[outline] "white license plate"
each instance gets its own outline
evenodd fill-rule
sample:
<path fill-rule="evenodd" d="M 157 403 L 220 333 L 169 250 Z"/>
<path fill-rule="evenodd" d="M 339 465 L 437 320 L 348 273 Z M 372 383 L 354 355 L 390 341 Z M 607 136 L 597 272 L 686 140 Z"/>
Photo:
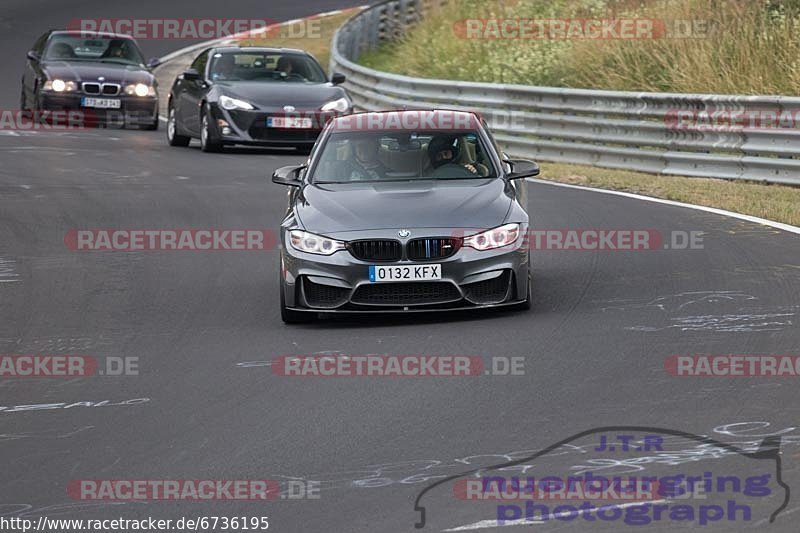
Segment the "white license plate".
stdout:
<path fill-rule="evenodd" d="M 267 117 L 267 127 L 294 129 L 311 129 L 313 125 L 311 118 L 289 117 Z"/>
<path fill-rule="evenodd" d="M 375 265 L 369 266 L 369 282 L 417 281 L 441 280 L 441 264 L 426 264 L 424 265 L 401 266 L 389 265 Z"/>
<path fill-rule="evenodd" d="M 117 109 L 121 108 L 121 100 L 117 99 L 103 98 L 97 98 L 83 97 L 81 103 L 83 107 L 87 107 L 109 109 Z"/>

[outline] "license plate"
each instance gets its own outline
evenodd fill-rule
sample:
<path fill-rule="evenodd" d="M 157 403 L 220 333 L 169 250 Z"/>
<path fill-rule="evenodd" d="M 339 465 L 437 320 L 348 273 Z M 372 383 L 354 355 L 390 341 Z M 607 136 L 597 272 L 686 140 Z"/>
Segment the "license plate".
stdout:
<path fill-rule="evenodd" d="M 313 124 L 311 118 L 291 117 L 267 117 L 267 127 L 294 129 L 311 129 Z"/>
<path fill-rule="evenodd" d="M 375 265 L 369 266 L 369 282 L 415 281 L 428 281 L 441 279 L 441 264 L 426 264 L 424 265 L 403 266 L 383 265 Z"/>
<path fill-rule="evenodd" d="M 117 99 L 103 98 L 97 98 L 83 97 L 81 100 L 81 104 L 83 107 L 87 107 L 109 109 L 119 109 L 121 106 L 121 100 Z"/>

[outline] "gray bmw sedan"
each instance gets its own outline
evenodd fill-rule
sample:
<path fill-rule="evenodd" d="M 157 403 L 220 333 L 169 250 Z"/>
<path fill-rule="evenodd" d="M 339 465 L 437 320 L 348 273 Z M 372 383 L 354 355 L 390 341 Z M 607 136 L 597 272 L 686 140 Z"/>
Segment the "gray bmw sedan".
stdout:
<path fill-rule="evenodd" d="M 530 259 L 526 236 L 529 228 L 525 178 L 539 174 L 538 166 L 531 161 L 507 159 L 497 146 L 485 122 L 476 114 L 448 110 L 418 111 L 403 110 L 352 114 L 331 120 L 321 134 L 305 165 L 277 168 L 272 181 L 290 187 L 288 211 L 281 225 L 280 290 L 282 319 L 288 323 L 305 321 L 320 313 L 409 312 L 512 306 L 529 310 L 531 301 Z"/>

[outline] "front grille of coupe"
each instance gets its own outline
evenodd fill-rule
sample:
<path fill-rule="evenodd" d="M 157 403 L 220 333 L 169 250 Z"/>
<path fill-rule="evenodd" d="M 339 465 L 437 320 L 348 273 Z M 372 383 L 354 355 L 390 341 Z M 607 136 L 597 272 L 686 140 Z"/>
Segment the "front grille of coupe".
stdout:
<path fill-rule="evenodd" d="M 98 83 L 83 83 L 83 92 L 87 94 L 101 94 L 101 85 Z"/>
<path fill-rule="evenodd" d="M 458 239 L 452 238 L 425 238 L 421 239 L 416 239 L 412 240 L 407 243 L 407 253 L 408 259 L 417 261 L 431 259 L 443 259 L 451 256 L 457 252 L 460 243 Z"/>
<path fill-rule="evenodd" d="M 470 301 L 477 304 L 486 304 L 499 303 L 505 300 L 508 291 L 510 279 L 510 271 L 505 271 L 502 275 L 489 280 L 468 284 L 463 286 L 466 298 Z"/>
<path fill-rule="evenodd" d="M 358 259 L 364 261 L 399 261 L 402 257 L 402 251 L 400 243 L 394 240 L 363 240 L 349 242 L 347 247 L 351 254 Z"/>
<path fill-rule="evenodd" d="M 114 96 L 120 93 L 120 85 L 111 83 L 106 83 L 102 84 L 98 83 L 83 83 L 82 87 L 84 94 L 97 95 Z"/>
<path fill-rule="evenodd" d="M 362 284 L 356 291 L 351 299 L 351 303 L 363 305 L 391 305 L 400 306 L 445 303 L 461 299 L 460 291 L 450 282 L 405 282 L 393 283 Z"/>
<path fill-rule="evenodd" d="M 102 89 L 102 94 L 108 96 L 113 96 L 118 94 L 120 90 L 120 86 L 116 84 L 103 84 Z"/>
<path fill-rule="evenodd" d="M 337 307 L 345 303 L 350 292 L 350 289 L 315 283 L 303 277 L 303 291 L 305 298 L 307 304 L 312 307 L 325 308 L 330 308 Z"/>

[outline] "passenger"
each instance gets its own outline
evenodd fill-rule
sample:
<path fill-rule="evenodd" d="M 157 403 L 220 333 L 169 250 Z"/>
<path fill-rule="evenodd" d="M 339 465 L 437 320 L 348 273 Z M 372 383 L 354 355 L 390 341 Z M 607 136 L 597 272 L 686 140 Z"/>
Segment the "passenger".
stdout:
<path fill-rule="evenodd" d="M 459 155 L 459 146 L 457 137 L 453 136 L 436 136 L 430 142 L 428 149 L 431 164 L 434 169 L 433 174 L 434 177 L 470 177 L 475 175 L 479 175 L 478 169 L 472 164 L 460 164 L 456 162 Z"/>
<path fill-rule="evenodd" d="M 52 45 L 48 51 L 47 54 L 48 59 L 70 59 L 77 58 L 73 48 L 69 44 L 62 42 L 57 42 Z"/>

